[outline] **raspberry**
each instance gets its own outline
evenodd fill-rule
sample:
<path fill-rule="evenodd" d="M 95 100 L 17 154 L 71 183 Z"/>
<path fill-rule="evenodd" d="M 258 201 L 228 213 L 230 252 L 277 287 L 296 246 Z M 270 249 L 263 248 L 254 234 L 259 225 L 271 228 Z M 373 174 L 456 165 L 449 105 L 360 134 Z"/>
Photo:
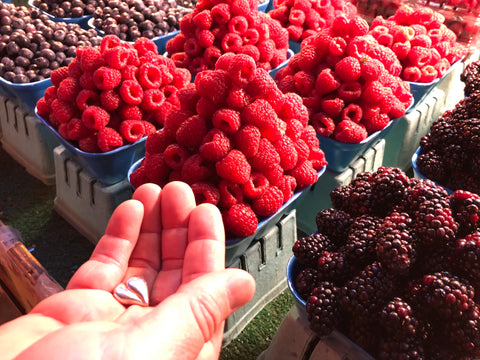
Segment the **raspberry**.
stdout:
<path fill-rule="evenodd" d="M 297 163 L 298 159 L 298 155 L 294 143 L 289 136 L 284 135 L 278 140 L 273 143 L 274 146 L 280 157 L 280 166 L 285 170 L 289 170 L 294 168 Z"/>
<path fill-rule="evenodd" d="M 429 64 L 431 57 L 431 53 L 428 48 L 423 47 L 419 46 L 413 46 L 408 54 L 407 58 L 411 65 L 414 66 L 421 68 L 426 65 Z"/>
<path fill-rule="evenodd" d="M 246 158 L 244 154 L 240 150 L 233 149 L 221 160 L 215 163 L 216 170 L 218 175 L 224 179 L 240 184 L 247 182 L 250 177 L 251 167 Z"/>
<path fill-rule="evenodd" d="M 223 38 L 221 42 L 221 48 L 222 48 L 224 52 L 237 52 L 241 49 L 242 45 L 243 45 L 241 36 L 237 34 L 233 33 L 227 33 Z"/>
<path fill-rule="evenodd" d="M 356 100 L 360 98 L 362 94 L 362 87 L 360 83 L 356 81 L 351 81 L 353 82 L 346 82 L 342 83 L 340 87 L 337 90 L 338 97 L 344 101 L 345 102 L 351 102 Z"/>
<path fill-rule="evenodd" d="M 141 85 L 137 81 L 133 80 L 126 80 L 120 85 L 119 92 L 121 98 L 125 103 L 135 105 L 141 104 L 143 97 L 143 90 Z"/>
<path fill-rule="evenodd" d="M 239 54 L 233 57 L 228 67 L 228 74 L 232 81 L 234 83 L 240 86 L 245 86 L 254 78 L 255 74 L 256 66 L 254 61 L 249 55 Z"/>
<path fill-rule="evenodd" d="M 120 70 L 120 71 L 122 75 L 122 79 L 123 81 L 128 80 L 135 80 L 137 79 L 138 67 L 133 65 L 127 65 L 127 66 Z"/>
<path fill-rule="evenodd" d="M 81 119 L 84 124 L 88 129 L 95 130 L 99 130 L 103 128 L 107 125 L 110 120 L 110 115 L 107 111 L 100 107 L 96 106 L 91 106 L 83 111 Z"/>
<path fill-rule="evenodd" d="M 252 201 L 252 209 L 254 213 L 261 217 L 267 217 L 272 215 L 279 210 L 282 205 L 284 201 L 282 191 L 278 187 L 274 186 L 268 186 L 261 196 L 257 198 Z"/>
<path fill-rule="evenodd" d="M 235 147 L 243 153 L 244 153 L 247 158 L 250 158 L 256 155 L 259 149 L 259 147 L 261 136 L 260 130 L 256 126 L 250 125 L 246 125 L 241 127 L 237 133 L 233 135 L 232 139 Z"/>
<path fill-rule="evenodd" d="M 225 3 L 220 3 L 212 7 L 211 12 L 212 19 L 215 23 L 220 24 L 227 24 L 229 21 L 231 17 L 230 7 L 229 4 Z"/>
<path fill-rule="evenodd" d="M 93 78 L 93 73 L 89 72 L 84 72 L 80 77 L 78 81 L 79 81 L 79 84 L 82 89 L 96 90 L 96 87 Z"/>
<path fill-rule="evenodd" d="M 206 121 L 203 117 L 196 115 L 190 117 L 185 121 L 181 123 L 176 132 L 176 139 L 179 144 L 187 148 L 192 147 L 196 147 L 200 146 L 203 138 L 208 132 L 208 127 Z"/>
<path fill-rule="evenodd" d="M 191 188 L 194 194 L 197 205 L 204 203 L 209 203 L 214 205 L 218 204 L 220 198 L 220 194 L 217 188 L 212 184 L 205 182 L 199 182 L 191 185 Z"/>
<path fill-rule="evenodd" d="M 364 116 L 362 123 L 367 131 L 368 134 L 371 134 L 375 132 L 383 129 L 387 126 L 390 121 L 390 117 L 387 114 L 383 113 L 379 113 L 380 109 L 377 107 L 378 112 L 375 114 L 369 114 Z"/>
<path fill-rule="evenodd" d="M 168 145 L 172 144 L 174 140 L 166 134 L 165 130 L 159 130 L 152 134 L 147 137 L 145 144 L 146 153 L 154 154 L 156 153 L 160 153 L 164 152 Z"/>
<path fill-rule="evenodd" d="M 198 39 L 191 37 L 193 38 L 190 38 L 186 39 L 184 46 L 184 50 L 187 56 L 193 59 L 194 58 L 202 54 L 203 49 Z"/>
<path fill-rule="evenodd" d="M 50 107 L 45 99 L 45 97 L 41 97 L 37 102 L 36 104 L 36 108 L 39 115 L 44 118 L 48 118 L 48 114 L 49 115 L 51 110 Z"/>
<path fill-rule="evenodd" d="M 247 20 L 244 16 L 238 15 L 233 17 L 232 17 L 228 23 L 228 29 L 230 33 L 234 33 L 243 36 L 246 32 L 249 26 Z"/>
<path fill-rule="evenodd" d="M 248 0 L 237 0 L 239 1 L 235 1 L 230 4 L 231 10 L 232 15 L 238 15 L 247 16 L 253 9 L 251 5 Z"/>
<path fill-rule="evenodd" d="M 56 120 L 61 123 L 65 123 L 73 117 L 74 117 L 75 113 L 75 109 L 73 104 L 72 103 L 63 101 L 59 99 L 56 99 L 52 101 L 51 106 L 51 115 L 55 115 Z"/>
<path fill-rule="evenodd" d="M 95 70 L 93 74 L 93 81 L 96 87 L 101 90 L 111 90 L 118 86 L 122 79 L 121 73 L 119 70 L 112 68 L 103 66 Z"/>
<path fill-rule="evenodd" d="M 80 88 L 79 83 L 77 79 L 70 77 L 68 77 L 63 80 L 62 80 L 57 88 L 57 95 L 58 99 L 69 102 L 74 102 L 80 90 Z"/>
<path fill-rule="evenodd" d="M 334 135 L 335 140 L 345 143 L 359 143 L 367 138 L 368 134 L 366 129 L 362 124 L 358 124 L 352 121 L 348 120 L 342 120 L 337 126 L 335 130 Z"/>
<path fill-rule="evenodd" d="M 361 69 L 360 62 L 355 58 L 351 56 L 347 56 L 338 62 L 335 66 L 335 74 L 343 81 L 354 81 L 359 79 L 361 74 Z"/>
<path fill-rule="evenodd" d="M 171 169 L 166 165 L 165 161 L 165 157 L 163 153 L 156 153 L 154 154 L 146 154 L 146 155 L 143 161 L 143 166 L 145 167 L 145 171 L 146 175 L 150 182 L 159 184 L 159 183 L 167 178 Z"/>
<path fill-rule="evenodd" d="M 230 80 L 227 72 L 220 70 L 209 70 L 197 75 L 195 79 L 195 83 L 199 95 L 206 97 L 216 104 L 222 103 L 225 99 L 227 97 L 230 85 Z"/>
<path fill-rule="evenodd" d="M 311 123 L 317 133 L 321 135 L 326 137 L 330 137 L 332 135 L 335 128 L 335 123 L 333 119 L 324 113 L 318 112 L 320 113 L 317 113 L 312 116 Z"/>
<path fill-rule="evenodd" d="M 240 237 L 241 238 L 255 234 L 258 224 L 258 220 L 254 212 L 250 207 L 250 206 L 244 203 L 233 204 L 227 211 L 222 212 L 223 217 L 223 221 L 225 225 L 226 231 L 236 237 Z"/>
<path fill-rule="evenodd" d="M 104 127 L 99 129 L 97 136 L 97 144 L 102 152 L 106 152 L 111 151 L 123 145 L 123 140 L 121 135 L 115 130 L 109 127 Z M 82 116 L 82 121 L 84 122 Z"/>
<path fill-rule="evenodd" d="M 214 162 L 219 161 L 225 157 L 229 153 L 232 148 L 232 145 L 230 140 L 225 133 L 220 130 L 216 129 L 211 129 L 205 136 L 202 140 L 202 142 L 199 148 L 199 154 L 205 159 Z"/>
<path fill-rule="evenodd" d="M 270 127 L 275 125 L 277 117 L 276 113 L 270 103 L 262 99 L 258 99 L 246 106 L 241 115 L 244 124 L 249 125 L 253 125 L 257 127 L 262 131 L 262 128 Z"/>
<path fill-rule="evenodd" d="M 82 122 L 80 118 L 74 118 L 70 119 L 66 124 L 67 124 L 67 128 L 66 129 L 68 134 L 68 138 L 72 140 L 76 140 L 77 141 L 85 137 L 87 137 L 91 135 L 92 131 L 86 128 Z"/>
<path fill-rule="evenodd" d="M 123 138 L 129 143 L 133 143 L 137 141 L 145 136 L 145 129 L 144 125 L 141 120 L 125 120 L 121 122 L 119 131 Z"/>
<path fill-rule="evenodd" d="M 420 69 L 421 71 L 421 76 L 419 81 L 423 83 L 428 83 L 433 81 L 438 77 L 438 73 L 434 66 L 430 65 L 425 65 Z"/>
<path fill-rule="evenodd" d="M 242 184 L 242 191 L 246 198 L 251 199 L 256 199 L 263 195 L 266 190 L 269 186 L 269 182 L 267 178 L 263 174 L 259 172 L 252 172 L 249 179 L 246 183 Z"/>
<path fill-rule="evenodd" d="M 197 113 L 201 116 L 205 117 L 206 118 L 211 118 L 218 107 L 219 106 L 209 98 L 204 96 L 201 96 L 197 103 L 196 108 Z"/>
<path fill-rule="evenodd" d="M 124 120 L 140 120 L 143 118 L 143 114 L 141 108 L 135 105 L 123 104 L 119 107 L 117 113 L 123 121 Z"/>
<path fill-rule="evenodd" d="M 135 189 L 144 184 L 148 182 L 149 182 L 149 180 L 146 174 L 146 171 L 144 166 L 140 166 L 134 171 L 130 174 L 129 181 L 133 188 Z"/>
<path fill-rule="evenodd" d="M 189 151 L 183 147 L 174 143 L 167 146 L 163 152 L 164 156 L 165 162 L 171 169 L 176 170 L 181 170 L 185 162 L 191 155 Z"/>
<path fill-rule="evenodd" d="M 82 74 L 83 74 L 84 70 L 82 70 L 81 66 L 80 61 L 78 58 L 74 58 L 70 63 L 68 66 L 68 76 L 78 79 L 79 79 Z"/>
<path fill-rule="evenodd" d="M 64 66 L 62 67 L 60 67 L 52 71 L 50 75 L 50 79 L 52 83 L 53 86 L 58 87 L 61 81 L 67 78 L 68 76 L 68 67 Z"/>
<path fill-rule="evenodd" d="M 273 146 L 271 142 L 264 138 L 261 138 L 259 144 L 258 151 L 254 156 L 249 159 L 251 165 L 253 169 L 260 171 L 264 171 L 264 169 L 269 169 L 274 167 L 280 164 L 280 157 L 274 146 Z"/>
<path fill-rule="evenodd" d="M 302 71 L 298 72 L 294 75 L 295 82 L 295 86 L 299 94 L 305 96 L 309 95 L 315 86 L 316 78 L 315 80 L 314 76 L 306 72 Z"/>
<path fill-rule="evenodd" d="M 307 108 L 303 104 L 303 100 L 298 94 L 294 93 L 288 93 L 284 95 L 284 100 L 281 104 L 279 109 L 276 109 L 279 117 L 286 121 L 293 118 L 299 120 L 302 125 L 305 126 L 308 124 L 309 116 Z"/>
<path fill-rule="evenodd" d="M 117 69 L 121 69 L 127 66 L 130 55 L 130 51 L 123 47 L 118 46 L 113 48 L 106 50 L 102 52 L 105 62 L 109 67 Z"/>
<path fill-rule="evenodd" d="M 223 108 L 218 110 L 213 114 L 212 121 L 212 125 L 216 128 L 223 131 L 226 135 L 231 135 L 237 132 L 240 127 L 241 123 L 240 113 L 234 110 Z"/>
<path fill-rule="evenodd" d="M 79 149 L 85 152 L 90 153 L 96 153 L 101 152 L 101 151 L 97 144 L 97 136 L 98 135 L 94 134 L 93 135 L 80 139 L 78 142 Z"/>
<path fill-rule="evenodd" d="M 156 45 L 153 41 L 149 39 L 144 37 L 139 37 L 141 38 L 136 39 L 134 43 L 134 47 L 140 57 L 144 56 L 146 53 L 151 52 L 155 54 L 158 54 L 158 49 Z"/>
<path fill-rule="evenodd" d="M 159 67 L 151 63 L 144 63 L 139 67 L 137 76 L 139 84 L 141 85 L 143 89 L 152 89 L 159 88 L 162 84 L 162 75 Z"/>
<path fill-rule="evenodd" d="M 318 172 L 314 169 L 312 163 L 308 160 L 306 160 L 301 163 L 291 170 L 287 171 L 286 174 L 291 176 L 295 178 L 297 184 L 297 188 L 300 189 L 313 184 L 318 180 Z"/>
<path fill-rule="evenodd" d="M 292 25 L 299 26 L 301 27 L 304 23 L 306 18 L 305 12 L 301 10 L 297 9 L 292 9 L 289 14 L 288 20 Z"/>
<path fill-rule="evenodd" d="M 402 76 L 403 79 L 410 82 L 419 82 L 421 78 L 422 74 L 420 69 L 416 66 L 408 66 L 403 69 Z"/>
<path fill-rule="evenodd" d="M 198 154 L 194 154 L 184 161 L 184 165 L 181 170 L 181 180 L 189 184 L 191 184 L 202 181 L 209 181 L 212 177 L 214 173 L 214 169 L 211 165 L 211 163 L 207 162 Z"/>
<path fill-rule="evenodd" d="M 97 92 L 92 90 L 88 90 L 84 89 L 86 90 L 81 90 L 78 94 L 75 100 L 75 104 L 76 104 L 78 109 L 83 110 L 84 110 L 88 107 L 94 105 L 99 105 L 100 100 L 99 96 Z"/>
<path fill-rule="evenodd" d="M 259 51 L 259 62 L 263 62 L 267 63 L 268 62 L 273 58 L 276 46 L 275 45 L 274 41 L 270 39 L 265 39 L 267 40 L 259 41 L 256 45 Z"/>
<path fill-rule="evenodd" d="M 323 97 L 320 102 L 320 105 L 323 112 L 329 116 L 333 118 L 337 117 L 341 112 L 345 105 L 344 101 L 338 97 L 337 97 L 333 95 L 330 95 Z"/>
<path fill-rule="evenodd" d="M 341 86 L 339 79 L 336 74 L 330 68 L 326 68 L 321 71 L 318 75 L 316 80 L 315 87 L 316 92 L 320 95 L 327 94 L 337 89 Z"/>
<path fill-rule="evenodd" d="M 244 45 L 255 45 L 258 43 L 259 39 L 259 34 L 256 28 L 248 28 L 243 35 L 242 39 Z"/>
<path fill-rule="evenodd" d="M 298 160 L 297 164 L 303 163 L 304 161 L 308 159 L 310 151 L 308 144 L 302 139 L 300 138 L 295 141 L 295 147 L 297 151 L 298 156 Z"/>
<path fill-rule="evenodd" d="M 363 113 L 362 108 L 358 105 L 354 103 L 352 103 L 344 107 L 340 115 L 340 121 L 347 120 L 348 120 L 352 121 L 356 123 L 360 123 L 361 118 L 362 120 Z"/>
<path fill-rule="evenodd" d="M 332 39 L 329 45 L 329 53 L 335 56 L 340 56 L 344 54 L 346 49 L 347 43 L 345 39 L 341 37 L 337 37 Z"/>
<path fill-rule="evenodd" d="M 207 30 L 202 30 L 197 32 L 197 37 L 198 43 L 202 48 L 206 48 L 210 47 L 214 44 L 215 38 L 215 37 L 211 31 Z M 191 54 L 188 55 L 191 56 Z M 185 50 L 185 45 L 184 48 Z"/>
<path fill-rule="evenodd" d="M 96 70 L 100 67 L 104 65 L 105 61 L 103 57 L 98 48 L 97 48 L 83 46 L 77 49 L 77 57 L 81 54 L 80 58 L 80 62 L 81 70 L 85 72 L 92 72 Z M 78 50 L 81 48 L 81 51 Z"/>
<path fill-rule="evenodd" d="M 160 110 L 162 105 L 163 104 L 165 100 L 165 96 L 163 92 L 158 89 L 149 89 L 144 91 L 144 93 L 141 105 L 143 109 L 148 110 Z"/>
<path fill-rule="evenodd" d="M 210 10 L 202 10 L 193 16 L 193 23 L 194 23 L 196 27 L 203 29 L 210 29 L 212 25 L 212 16 Z"/>
<path fill-rule="evenodd" d="M 253 58 L 255 62 L 258 62 L 260 58 L 260 53 L 256 45 L 243 45 L 238 53 L 247 55 Z"/>
<path fill-rule="evenodd" d="M 220 200 L 219 204 L 223 209 L 228 209 L 235 204 L 243 202 L 243 191 L 240 184 L 234 183 L 230 181 L 226 180 L 220 180 L 218 186 L 220 194 Z"/>

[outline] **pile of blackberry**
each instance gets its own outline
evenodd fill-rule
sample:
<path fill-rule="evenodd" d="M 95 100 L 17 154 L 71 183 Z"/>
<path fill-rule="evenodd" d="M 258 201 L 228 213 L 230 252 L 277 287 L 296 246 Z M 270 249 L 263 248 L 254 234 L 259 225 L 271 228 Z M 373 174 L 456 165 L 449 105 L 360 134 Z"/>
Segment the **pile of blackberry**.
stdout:
<path fill-rule="evenodd" d="M 460 189 L 450 194 L 430 180 L 410 178 L 399 168 L 381 167 L 375 171 L 360 173 L 349 184 L 335 188 L 331 193 L 332 208 L 320 210 L 316 217 L 317 233 L 298 239 L 292 249 L 301 269 L 294 280 L 297 291 L 306 302 L 306 309 L 311 329 L 320 337 L 328 335 L 333 331 L 340 331 L 377 359 L 470 359 L 480 356 L 480 306 L 478 295 L 480 289 L 480 196 Z"/>
<path fill-rule="evenodd" d="M 464 92 L 466 96 L 471 95 L 475 90 L 480 90 L 480 60 L 469 63 L 464 70 L 460 75 L 460 79 L 464 84 Z"/>
<path fill-rule="evenodd" d="M 459 101 L 454 108 L 443 113 L 432 125 L 429 132 L 420 140 L 421 151 L 417 159 L 417 165 L 420 172 L 428 178 L 452 190 L 461 189 L 473 192 L 480 193 L 480 90 L 476 90 L 467 97 Z"/>

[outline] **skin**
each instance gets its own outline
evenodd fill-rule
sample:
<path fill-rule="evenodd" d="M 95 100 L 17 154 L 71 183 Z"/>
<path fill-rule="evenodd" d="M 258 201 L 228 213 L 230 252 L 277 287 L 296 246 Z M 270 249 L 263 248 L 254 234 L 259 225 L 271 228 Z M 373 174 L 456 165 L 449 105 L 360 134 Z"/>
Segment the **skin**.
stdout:
<path fill-rule="evenodd" d="M 223 223 L 219 210 L 211 204 L 195 205 L 194 196 L 189 186 L 180 182 L 171 182 L 162 189 L 154 184 L 144 184 L 136 190 L 131 200 L 127 200 L 116 208 L 108 224 L 105 234 L 100 240 L 90 258 L 74 275 L 65 290 L 42 301 L 30 313 L 0 326 L 0 353 L 3 359 L 89 359 L 217 359 L 220 353 L 225 319 L 232 313 L 251 299 L 255 290 L 255 281 L 251 275 L 240 269 L 225 269 L 225 244 Z M 150 290 L 150 306 L 123 306 L 111 294 L 116 285 L 135 275 L 144 276 Z"/>

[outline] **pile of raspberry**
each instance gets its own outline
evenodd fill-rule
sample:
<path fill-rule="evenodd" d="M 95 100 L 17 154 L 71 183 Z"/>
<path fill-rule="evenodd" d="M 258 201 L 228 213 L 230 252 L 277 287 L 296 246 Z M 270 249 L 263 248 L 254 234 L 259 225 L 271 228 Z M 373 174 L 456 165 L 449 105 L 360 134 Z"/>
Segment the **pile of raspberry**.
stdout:
<path fill-rule="evenodd" d="M 190 184 L 198 204 L 207 202 L 216 205 L 223 215 L 227 238 L 241 238 L 255 234 L 259 219 L 265 219 L 277 212 L 282 205 L 298 191 L 316 182 L 318 178 L 318 172 L 327 164 L 313 128 L 308 125 L 308 113 L 299 96 L 293 93 L 285 94 L 281 93 L 266 70 L 256 66 L 254 60 L 249 55 L 228 53 L 221 56 L 217 62 L 214 70 L 207 70 L 197 74 L 194 82 L 177 92 L 181 107 L 169 111 L 165 119 L 164 128 L 148 136 L 146 142 L 146 154 L 139 168 L 131 173 L 130 182 L 135 188 L 146 182 L 153 182 L 162 186 L 171 181 L 179 180 Z"/>
<path fill-rule="evenodd" d="M 204 70 L 210 70 L 215 68 L 215 63 L 221 55 L 226 53 L 245 54 L 250 55 L 255 61 L 257 66 L 268 71 L 277 67 L 287 59 L 288 43 L 288 32 L 280 23 L 258 9 L 258 0 L 217 1 L 207 0 L 200 0 L 192 14 L 185 15 L 180 22 L 180 33 L 166 43 L 166 48 L 168 55 L 175 63 L 177 67 L 187 68 L 194 75 Z"/>
<path fill-rule="evenodd" d="M 46 89 L 43 97 L 39 99 L 36 105 L 38 114 L 56 129 L 60 135 L 82 151 L 90 153 L 104 153 L 135 142 L 162 127 L 164 122 L 164 116 L 169 109 L 179 107 L 178 91 L 191 82 L 191 74 L 185 69 L 177 69 L 171 60 L 159 54 L 154 42 L 145 38 L 137 39 L 134 44 L 123 42 L 113 34 L 103 37 L 99 47 L 77 47 L 76 56 L 68 66 L 55 69 L 51 75 L 52 86 Z"/>
<path fill-rule="evenodd" d="M 421 150 L 416 161 L 419 172 L 426 177 L 452 190 L 463 189 L 480 194 L 480 148 L 479 144 L 480 130 L 480 90 L 476 90 L 467 97 L 459 101 L 454 108 L 446 111 L 432 124 L 428 133 L 421 138 L 420 144 Z"/>
<path fill-rule="evenodd" d="M 288 66 L 280 70 L 274 78 L 282 92 L 295 92 L 301 95 L 310 115 L 310 123 L 319 135 L 331 138 L 343 143 L 359 143 L 373 133 L 385 128 L 391 120 L 403 116 L 413 99 L 408 82 L 401 80 L 399 76 L 402 68 L 398 59 L 392 50 L 380 44 L 372 36 L 368 35 L 368 23 L 359 16 L 350 19 L 341 15 L 336 17 L 330 28 L 322 30 L 302 42 L 301 51 L 290 59 Z"/>
<path fill-rule="evenodd" d="M 290 41 L 299 42 L 308 37 L 316 34 L 319 30 L 330 27 L 335 17 L 341 14 L 345 15 L 349 19 L 357 14 L 357 9 L 353 3 L 349 1 L 343 0 L 309 1 L 311 0 L 273 0 L 273 9 L 268 12 L 271 18 L 279 21 L 288 31 Z"/>
<path fill-rule="evenodd" d="M 452 64 L 464 57 L 467 52 L 467 47 L 457 42 L 457 35 L 444 24 L 445 16 L 427 7 L 414 8 L 403 4 L 392 16 L 386 19 L 381 16 L 376 17 L 372 22 L 369 32 L 379 43 L 392 49 L 402 64 L 401 78 L 410 82 L 428 83 L 443 76 Z"/>
<path fill-rule="evenodd" d="M 337 187 L 330 194 L 333 207 L 320 210 L 316 216 L 317 233 L 297 239 L 292 250 L 299 266 L 293 281 L 297 292 L 306 302 L 305 310 L 312 330 L 321 337 L 329 335 L 334 330 L 341 332 L 378 360 L 405 359 L 477 359 L 480 354 L 480 306 L 478 295 L 480 288 L 480 195 L 459 189 L 450 195 L 432 181 L 409 177 L 400 168 L 380 167 L 376 171 L 360 173 L 348 184 Z"/>

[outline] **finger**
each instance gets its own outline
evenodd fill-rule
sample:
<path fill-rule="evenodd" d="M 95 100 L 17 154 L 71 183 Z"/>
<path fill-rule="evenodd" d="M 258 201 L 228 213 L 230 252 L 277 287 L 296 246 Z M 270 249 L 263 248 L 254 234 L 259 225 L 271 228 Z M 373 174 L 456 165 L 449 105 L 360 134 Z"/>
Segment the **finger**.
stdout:
<path fill-rule="evenodd" d="M 216 344 L 212 344 L 213 339 L 217 339 L 223 334 L 223 328 L 224 320 L 240 307 L 247 303 L 253 296 L 255 289 L 255 283 L 253 277 L 248 273 L 239 269 L 226 269 L 202 276 L 180 287 L 179 291 L 166 299 L 146 316 L 138 320 L 135 324 L 135 328 L 129 327 L 124 330 L 128 333 L 127 340 L 131 344 L 125 344 L 122 349 L 135 349 L 135 344 L 142 339 L 143 356 L 145 360 L 158 358 L 159 353 L 165 354 L 165 358 L 196 359 L 200 354 L 202 358 L 218 358 L 220 347 Z M 204 353 L 208 350 L 217 353 L 211 354 Z"/>
<path fill-rule="evenodd" d="M 162 226 L 161 265 L 161 269 L 155 282 L 151 300 L 154 305 L 173 293 L 177 290 L 181 282 L 183 264 L 187 242 L 188 228 L 190 214 L 195 207 L 195 198 L 191 189 L 186 183 L 175 181 L 167 184 L 162 191 L 160 213 Z"/>
<path fill-rule="evenodd" d="M 224 269 L 225 265 L 225 236 L 221 213 L 216 206 L 209 204 L 201 204 L 191 211 L 190 215 L 188 237 L 188 243 L 185 255 L 185 261 L 183 271 L 182 283 L 185 283 L 203 274 Z"/>
<path fill-rule="evenodd" d="M 125 272 L 127 268 L 130 256 L 137 242 L 142 222 L 144 212 L 142 203 L 135 200 L 127 200 L 119 205 L 114 211 L 108 223 L 104 236 L 100 239 L 89 260 L 78 269 L 67 286 L 67 289 L 80 288 L 88 288 L 105 290 L 111 292 L 116 285 L 123 279 Z"/>
<path fill-rule="evenodd" d="M 158 185 L 152 184 L 144 184 L 135 191 L 132 198 L 141 202 L 144 208 L 144 215 L 139 237 L 136 245 L 130 258 L 129 266 L 126 272 L 124 280 L 128 279 L 134 276 L 141 276 L 146 280 L 148 288 L 152 289 L 155 280 L 160 269 L 161 259 L 161 232 L 162 228 L 160 220 L 160 201 L 162 190 Z"/>

